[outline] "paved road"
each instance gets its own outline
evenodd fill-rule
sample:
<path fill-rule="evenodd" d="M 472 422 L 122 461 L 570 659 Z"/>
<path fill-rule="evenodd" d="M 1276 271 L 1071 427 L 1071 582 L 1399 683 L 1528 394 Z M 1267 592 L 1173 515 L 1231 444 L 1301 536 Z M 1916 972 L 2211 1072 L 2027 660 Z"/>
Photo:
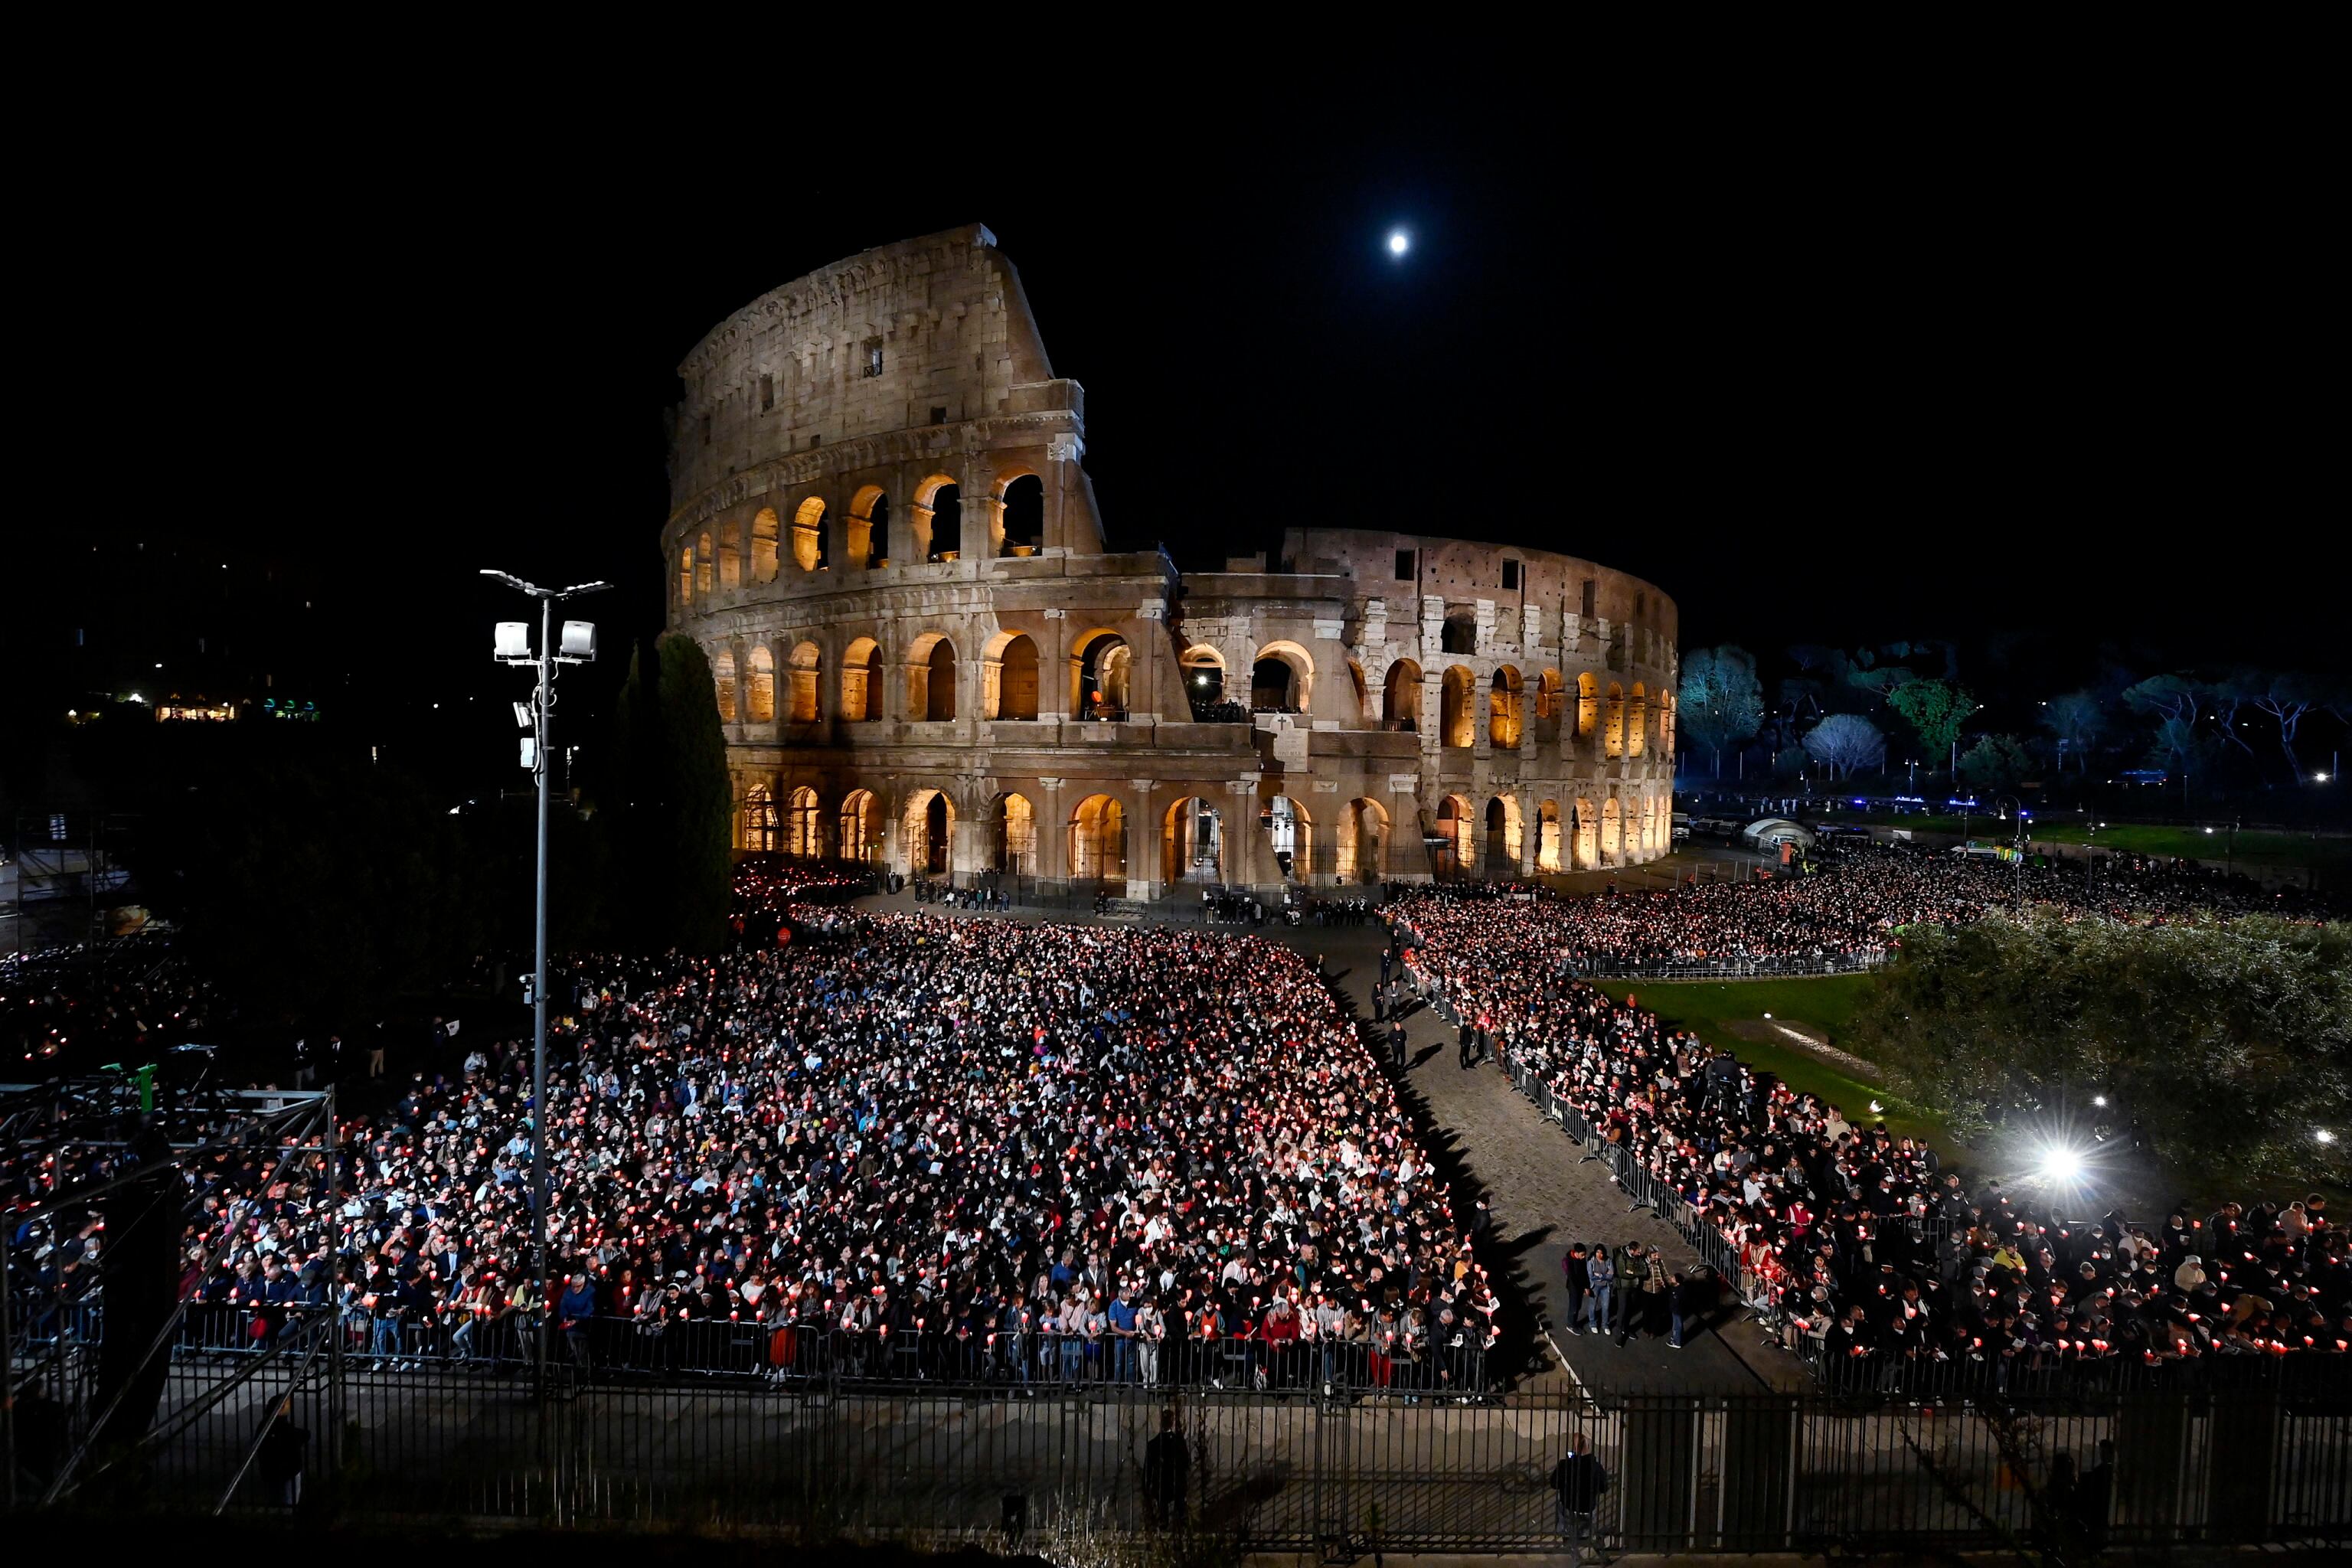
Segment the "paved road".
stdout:
<path fill-rule="evenodd" d="M 1671 1267 L 1688 1267 L 1697 1258 L 1675 1231 L 1645 1208 L 1636 1214 L 1599 1162 L 1582 1163 L 1580 1148 L 1520 1094 L 1493 1064 L 1465 1071 L 1456 1065 L 1456 1033 L 1438 1015 L 1423 1008 L 1407 1018 L 1410 1050 L 1406 1089 L 1434 1131 L 1433 1155 L 1455 1162 L 1461 1177 L 1487 1198 L 1504 1253 L 1512 1258 L 1521 1298 L 1533 1310 L 1533 1321 L 1580 1382 L 1610 1392 L 1727 1393 L 1801 1387 L 1803 1375 L 1792 1358 L 1769 1346 L 1743 1310 L 1695 1337 L 1681 1352 L 1670 1349 L 1663 1336 L 1618 1346 L 1612 1337 L 1563 1332 L 1566 1303 L 1561 1261 L 1572 1239 L 1619 1246 L 1631 1239 L 1664 1247 Z M 1367 1020 L 1385 931 L 1381 927 L 1267 927 L 1265 932 L 1305 952 L 1323 954 L 1327 973 Z M 910 896 L 861 900 L 861 906 L 916 911 Z M 1024 914 L 987 915 L 921 906 L 919 911 L 981 919 L 1024 918 Z M 1558 1384 L 1556 1370 L 1522 1384 L 1539 1389 Z"/>

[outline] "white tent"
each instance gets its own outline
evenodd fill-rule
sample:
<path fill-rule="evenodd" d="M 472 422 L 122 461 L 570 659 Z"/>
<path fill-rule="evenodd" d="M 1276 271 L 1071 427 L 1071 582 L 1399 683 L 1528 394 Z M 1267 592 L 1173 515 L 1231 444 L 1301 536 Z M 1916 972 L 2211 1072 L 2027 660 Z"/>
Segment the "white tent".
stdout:
<path fill-rule="evenodd" d="M 1741 832 L 1741 839 L 1755 849 L 1776 852 L 1783 843 L 1792 843 L 1801 849 L 1810 849 L 1816 840 L 1813 833 L 1797 822 L 1784 817 L 1767 817 L 1749 824 Z"/>

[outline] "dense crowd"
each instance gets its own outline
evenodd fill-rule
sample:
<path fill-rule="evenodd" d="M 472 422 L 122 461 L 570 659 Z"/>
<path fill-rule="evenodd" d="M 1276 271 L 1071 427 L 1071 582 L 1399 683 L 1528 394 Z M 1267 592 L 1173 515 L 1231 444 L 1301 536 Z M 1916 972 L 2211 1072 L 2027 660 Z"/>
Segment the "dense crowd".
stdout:
<path fill-rule="evenodd" d="M 200 1340 L 242 1343 L 292 1331 L 305 1307 L 332 1307 L 359 1351 L 396 1367 L 433 1355 L 507 1354 L 548 1311 L 566 1354 L 660 1368 L 1177 1382 L 1328 1381 L 1429 1390 L 1477 1385 L 1499 1305 L 1402 1108 L 1313 968 L 1289 950 L 1246 936 L 941 920 L 794 903 L 789 943 L 748 942 L 722 958 L 582 957 L 551 990 L 572 1010 L 554 1028 L 550 1103 L 554 1300 L 531 1294 L 530 1051 L 516 1042 L 482 1042 L 446 1069 L 416 1070 L 385 1110 L 348 1122 L 342 1199 L 330 1214 L 316 1157 L 226 1152 L 195 1166 L 184 1285 Z M 96 1243 L 68 1224 L 25 1238 L 51 1303 L 82 1290 Z"/>
<path fill-rule="evenodd" d="M 1877 854 L 1807 881 L 1664 895 L 1550 901 L 1416 891 L 1391 910 L 1411 981 L 1552 1102 L 1631 1187 L 1654 1194 L 1795 1348 L 1819 1360 L 1835 1381 L 1909 1385 L 1976 1374 L 1997 1384 L 2080 1361 L 2176 1361 L 2233 1352 L 2341 1353 L 2352 1341 L 2352 1250 L 2318 1196 L 2135 1228 L 2119 1217 L 2067 1225 L 2013 1203 L 1996 1183 L 1972 1184 L 1942 1166 L 1934 1149 L 1768 1077 L 1575 976 L 1600 952 L 1713 952 L 1882 942 L 1906 923 L 1969 920 L 2005 906 L 1998 885 L 2018 868 Z M 1622 1257 L 1593 1247 L 1615 1300 L 1570 1266 L 1573 1321 L 1623 1332 L 1629 1290 L 1646 1287 L 1680 1341 L 1686 1283 L 1650 1264 L 1629 1288 Z M 2189 918 L 2191 905 L 2166 901 L 2162 875 L 2116 894 L 2125 918 Z M 2057 900 L 2029 870 L 2023 889 Z"/>

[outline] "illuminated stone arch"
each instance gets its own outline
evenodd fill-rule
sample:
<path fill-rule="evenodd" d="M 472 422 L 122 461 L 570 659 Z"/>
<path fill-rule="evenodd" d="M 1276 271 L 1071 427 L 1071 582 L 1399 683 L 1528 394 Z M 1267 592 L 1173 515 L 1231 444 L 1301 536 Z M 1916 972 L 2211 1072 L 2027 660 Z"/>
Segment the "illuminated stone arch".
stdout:
<path fill-rule="evenodd" d="M 874 722 L 883 719 L 883 686 L 880 675 L 880 658 L 878 642 L 871 636 L 860 636 L 849 644 L 843 656 L 840 680 L 839 715 L 843 721 L 852 723 Z"/>
<path fill-rule="evenodd" d="M 1625 753 L 1625 703 L 1622 684 L 1612 681 L 1608 686 L 1604 724 L 1604 753 L 1609 758 L 1622 758 Z"/>
<path fill-rule="evenodd" d="M 955 553 L 960 540 L 961 502 L 960 482 L 946 473 L 934 473 L 918 483 L 908 515 L 914 548 L 910 558 L 920 561 L 939 559 Z"/>
<path fill-rule="evenodd" d="M 749 675 L 746 716 L 750 722 L 762 724 L 772 722 L 775 717 L 775 671 L 772 653 L 765 644 L 754 646 L 749 656 Z"/>
<path fill-rule="evenodd" d="M 1071 879 L 1081 881 L 1123 881 L 1128 875 L 1127 858 L 1126 807 L 1118 796 L 1106 793 L 1086 796 L 1074 807 L 1068 825 L 1068 859 Z"/>
<path fill-rule="evenodd" d="M 721 592 L 733 592 L 742 587 L 741 555 L 738 542 L 739 524 L 730 526 L 719 535 L 718 560 L 718 586 Z"/>
<path fill-rule="evenodd" d="M 1563 677 L 1558 669 L 1547 668 L 1539 673 L 1535 696 L 1536 733 L 1539 744 L 1558 740 L 1565 705 Z"/>
<path fill-rule="evenodd" d="M 822 498 L 811 495 L 801 501 L 795 511 L 792 531 L 792 552 L 795 563 L 803 572 L 815 572 L 828 563 L 828 544 L 825 504 Z"/>
<path fill-rule="evenodd" d="M 1576 869 L 1590 869 L 1600 865 L 1599 815 L 1595 803 L 1591 798 L 1579 798 L 1575 804 L 1573 862 Z"/>
<path fill-rule="evenodd" d="M 1003 556 L 1032 555 L 1044 545 L 1045 514 L 1045 490 L 1042 477 L 1033 469 L 1019 467 L 998 475 L 991 520 L 991 554 Z"/>
<path fill-rule="evenodd" d="M 901 814 L 901 851 L 907 872 L 912 875 L 944 875 L 951 869 L 955 807 L 952 800 L 944 791 L 935 788 L 918 788 L 910 793 Z"/>
<path fill-rule="evenodd" d="M 1067 668 L 1067 711 L 1073 719 L 1124 720 L 1129 711 L 1133 673 L 1133 649 L 1122 635 L 1108 628 L 1093 628 L 1078 635 L 1072 642 Z"/>
<path fill-rule="evenodd" d="M 982 648 L 981 712 L 983 719 L 1032 721 L 1039 717 L 1040 681 L 1039 653 L 1036 642 L 1024 631 L 1001 631 Z"/>
<path fill-rule="evenodd" d="M 1485 809 L 1486 847 L 1484 868 L 1488 875 L 1517 876 L 1523 841 L 1523 817 L 1518 803 L 1515 795 L 1505 794 L 1491 797 Z"/>
<path fill-rule="evenodd" d="M 1307 712 L 1310 710 L 1316 670 L 1311 653 L 1297 642 L 1286 639 L 1269 642 L 1259 647 L 1253 659 L 1251 705 L 1254 710 Z"/>
<path fill-rule="evenodd" d="M 784 820 L 784 850 L 790 856 L 813 858 L 824 856 L 824 840 L 819 798 L 814 788 L 804 785 L 793 789 L 788 799 Z"/>
<path fill-rule="evenodd" d="M 763 507 L 755 515 L 751 529 L 751 562 L 752 580 L 757 584 L 769 584 L 776 580 L 780 568 L 781 525 L 778 513 L 773 507 Z"/>
<path fill-rule="evenodd" d="M 1423 673 L 1421 665 L 1410 658 L 1398 658 L 1391 664 L 1384 677 L 1382 719 L 1384 727 L 1395 731 L 1418 732 L 1423 699 Z"/>
<path fill-rule="evenodd" d="M 1440 743 L 1446 748 L 1464 749 L 1474 746 L 1476 730 L 1476 680 L 1468 666 L 1456 665 L 1447 668 L 1442 683 Z"/>
<path fill-rule="evenodd" d="M 1523 682 L 1519 672 L 1514 666 L 1503 665 L 1496 668 L 1490 683 L 1488 725 L 1489 744 L 1496 751 L 1515 751 L 1519 748 L 1523 729 Z"/>
<path fill-rule="evenodd" d="M 1163 882 L 1171 884 L 1186 880 L 1220 884 L 1224 880 L 1224 814 L 1202 796 L 1187 795 L 1171 804 L 1163 815 L 1161 829 L 1161 867 Z"/>
<path fill-rule="evenodd" d="M 1589 741 L 1599 729 L 1601 703 L 1600 684 L 1597 676 L 1592 671 L 1584 671 L 1577 677 L 1578 704 L 1576 721 L 1577 739 Z"/>
<path fill-rule="evenodd" d="M 1643 683 L 1637 681 L 1633 685 L 1625 713 L 1625 752 L 1628 756 L 1640 756 L 1644 754 L 1648 717 L 1648 702 Z"/>
<path fill-rule="evenodd" d="M 694 596 L 695 554 L 693 544 L 689 542 L 683 544 L 680 549 L 677 590 L 678 604 L 682 609 L 692 606 Z"/>
<path fill-rule="evenodd" d="M 1475 816 L 1467 797 L 1449 794 L 1441 799 L 1435 817 L 1437 872 L 1440 877 L 1466 875 L 1475 865 Z"/>
<path fill-rule="evenodd" d="M 1611 795 L 1601 802 L 1600 856 L 1603 864 L 1613 866 L 1623 863 L 1622 813 L 1619 798 Z"/>
<path fill-rule="evenodd" d="M 1313 821 L 1307 808 L 1294 797 L 1284 795 L 1265 798 L 1259 810 L 1259 827 L 1266 836 L 1269 858 L 1289 877 L 1303 881 L 1313 868 Z"/>
<path fill-rule="evenodd" d="M 1562 859 L 1564 846 L 1560 806 L 1555 799 L 1546 799 L 1539 804 L 1538 810 L 1538 845 L 1536 868 L 1542 872 L 1559 873 L 1566 868 Z"/>
<path fill-rule="evenodd" d="M 1389 827 L 1389 814 L 1382 805 L 1368 797 L 1357 797 L 1343 805 L 1338 827 L 1334 869 L 1340 882 L 1376 882 L 1381 875 Z"/>
<path fill-rule="evenodd" d="M 837 816 L 836 852 L 843 858 L 862 863 L 878 863 L 881 856 L 881 842 L 884 819 L 878 798 L 871 789 L 853 789 L 844 796 Z"/>
<path fill-rule="evenodd" d="M 814 641 L 803 640 L 793 646 L 788 659 L 790 683 L 788 718 L 794 723 L 814 723 L 821 716 L 819 695 L 821 679 L 822 653 Z"/>
<path fill-rule="evenodd" d="M 696 602 L 707 604 L 714 590 L 715 575 L 715 552 L 712 535 L 707 531 L 700 534 L 695 549 L 694 561 L 694 584 Z"/>
<path fill-rule="evenodd" d="M 1184 649 L 1180 661 L 1188 700 L 1196 710 L 1224 700 L 1226 694 L 1226 671 L 1223 655 L 1211 644 L 1196 643 Z"/>
<path fill-rule="evenodd" d="M 746 790 L 738 826 L 737 846 L 747 852 L 759 853 L 772 852 L 778 847 L 779 837 L 777 808 L 772 793 L 765 784 L 754 784 Z"/>
<path fill-rule="evenodd" d="M 997 795 L 991 803 L 987 818 L 986 868 L 1018 877 L 1034 877 L 1036 873 L 1036 819 L 1034 806 L 1026 796 L 1017 792 L 1006 792 Z"/>
<path fill-rule="evenodd" d="M 907 668 L 908 684 L 906 715 L 909 721 L 950 721 L 956 717 L 956 656 L 951 641 L 941 633 L 924 633 L 910 645 Z"/>
<path fill-rule="evenodd" d="M 1346 662 L 1353 701 L 1353 721 L 1360 727 L 1372 724 L 1370 701 L 1366 673 L 1360 662 L 1350 657 Z"/>
<path fill-rule="evenodd" d="M 717 707 L 721 723 L 733 724 L 738 719 L 737 667 L 732 650 L 721 648 L 712 658 L 711 664 Z"/>
<path fill-rule="evenodd" d="M 845 546 L 849 564 L 870 568 L 888 557 L 887 531 L 889 506 L 887 494 L 880 485 L 870 484 L 861 487 L 852 498 L 845 530 Z"/>

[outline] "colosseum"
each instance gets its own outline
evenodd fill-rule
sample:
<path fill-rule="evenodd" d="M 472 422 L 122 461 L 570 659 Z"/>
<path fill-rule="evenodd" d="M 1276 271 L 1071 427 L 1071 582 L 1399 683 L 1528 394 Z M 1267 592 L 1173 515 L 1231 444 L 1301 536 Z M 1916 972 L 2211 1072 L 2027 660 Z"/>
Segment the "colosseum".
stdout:
<path fill-rule="evenodd" d="M 1653 584 L 1569 554 L 1364 529 L 1286 528 L 1278 555 L 1227 560 L 1223 571 L 1180 573 L 1166 551 L 1110 552 L 1086 467 L 1085 395 L 1051 367 L 1018 275 L 986 228 L 975 225 L 868 251 L 775 289 L 712 330 L 684 361 L 671 473 L 669 622 L 709 651 L 734 778 L 738 847 L 858 859 L 904 872 L 1157 899 L 1192 882 L 1264 889 L 1455 877 L 1516 877 L 1641 862 L 1668 848 L 1677 654 L 1675 605 Z"/>

